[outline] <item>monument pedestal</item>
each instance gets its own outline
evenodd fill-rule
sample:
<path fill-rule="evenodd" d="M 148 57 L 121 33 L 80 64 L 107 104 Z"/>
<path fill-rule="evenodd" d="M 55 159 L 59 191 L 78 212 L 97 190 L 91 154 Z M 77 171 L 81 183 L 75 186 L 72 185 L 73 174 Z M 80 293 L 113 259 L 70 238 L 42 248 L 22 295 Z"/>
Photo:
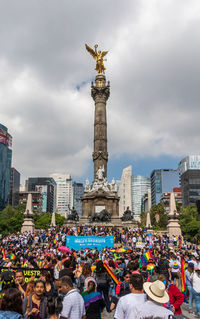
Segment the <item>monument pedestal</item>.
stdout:
<path fill-rule="evenodd" d="M 24 220 L 23 225 L 22 223 L 21 233 L 28 232 L 34 233 L 35 229 L 35 226 L 32 218 L 25 217 Z"/>
<path fill-rule="evenodd" d="M 35 229 L 35 225 L 33 221 L 33 217 L 34 215 L 32 209 L 32 196 L 30 192 L 28 195 L 26 209 L 24 216 L 25 216 L 23 224 L 22 223 L 21 233 L 28 232 L 29 232 L 33 233 Z"/>
<path fill-rule="evenodd" d="M 111 216 L 111 220 L 110 223 L 115 224 L 120 221 L 119 216 L 119 198 L 116 192 L 107 192 L 102 189 L 98 189 L 98 191 L 93 191 L 85 193 L 82 198 L 82 215 L 81 222 L 86 221 L 87 221 L 88 224 L 88 217 L 93 214 L 95 213 L 99 213 L 103 210 L 104 210 L 108 211 Z"/>
<path fill-rule="evenodd" d="M 181 228 L 179 223 L 178 219 L 170 219 L 167 226 L 167 230 L 169 234 L 169 238 L 172 239 L 173 236 L 182 236 Z"/>
<path fill-rule="evenodd" d="M 167 230 L 169 234 L 170 239 L 172 239 L 173 236 L 182 236 L 181 228 L 179 222 L 178 218 L 178 214 L 176 206 L 175 197 L 174 193 L 172 192 L 170 195 L 170 203 L 169 208 L 170 208 L 168 216 L 169 219 L 167 227 Z"/>

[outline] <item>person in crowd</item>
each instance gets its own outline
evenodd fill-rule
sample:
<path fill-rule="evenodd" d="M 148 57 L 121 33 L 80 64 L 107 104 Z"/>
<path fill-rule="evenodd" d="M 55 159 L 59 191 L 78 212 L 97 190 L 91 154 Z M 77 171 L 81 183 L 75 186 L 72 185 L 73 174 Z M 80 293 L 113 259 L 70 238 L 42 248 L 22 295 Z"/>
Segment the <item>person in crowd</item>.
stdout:
<path fill-rule="evenodd" d="M 102 315 L 102 311 L 105 306 L 105 303 L 100 292 L 96 292 L 96 283 L 94 279 L 87 282 L 87 284 L 86 291 L 82 293 L 82 294 L 84 301 L 86 312 L 86 319 L 91 319 L 95 318 L 96 319 L 100 319 L 102 318 L 101 313 Z"/>
<path fill-rule="evenodd" d="M 116 308 L 119 298 L 126 295 L 127 294 L 131 293 L 130 289 L 130 285 L 131 272 L 129 271 L 125 271 L 123 281 L 118 284 L 116 288 L 116 293 L 113 297 L 112 295 L 110 309 L 112 311 Z"/>
<path fill-rule="evenodd" d="M 86 319 L 85 314 L 86 314 L 85 310 L 84 301 L 78 290 L 73 288 L 73 283 L 70 277 L 68 276 L 64 276 L 62 277 L 61 278 L 61 286 L 59 290 L 59 292 L 65 296 L 63 300 L 63 307 L 61 313 L 60 318 L 75 319 Z"/>
<path fill-rule="evenodd" d="M 27 284 L 25 282 L 23 272 L 22 270 L 17 270 L 15 273 L 15 282 L 16 286 L 21 292 L 24 297 L 26 294 Z"/>
<path fill-rule="evenodd" d="M 169 264 L 170 270 L 170 274 L 172 282 L 177 286 L 177 289 L 179 284 L 180 268 L 180 263 L 178 259 L 177 259 L 175 255 L 172 255 L 172 258 Z"/>
<path fill-rule="evenodd" d="M 36 281 L 35 282 L 34 293 L 25 298 L 24 301 L 23 306 L 25 318 L 36 319 L 48 319 L 47 304 L 47 299 L 44 295 L 45 291 L 45 284 L 42 280 L 38 280 Z"/>
<path fill-rule="evenodd" d="M 40 280 L 44 281 L 45 285 L 45 291 L 44 295 L 48 298 L 50 296 L 57 296 L 58 294 L 57 290 L 52 279 L 51 274 L 51 273 L 46 270 L 43 270 L 41 273 Z"/>
<path fill-rule="evenodd" d="M 47 300 L 47 307 L 48 311 L 49 319 L 58 319 L 59 317 L 60 312 L 61 314 L 62 308 L 62 304 L 63 298 L 59 297 L 61 296 L 54 297 L 56 296 L 49 296 Z"/>
<path fill-rule="evenodd" d="M 23 317 L 22 301 L 21 294 L 19 290 L 15 288 L 10 288 L 5 291 L 5 292 L 2 299 L 1 306 L 0 315 L 0 319 L 22 319 Z"/>
<path fill-rule="evenodd" d="M 184 300 L 184 296 L 182 292 L 173 284 L 167 281 L 167 280 L 164 275 L 159 275 L 158 280 L 162 281 L 165 284 L 166 290 L 169 296 L 169 304 L 166 304 L 166 308 L 170 309 L 174 314 L 175 315 L 180 315 L 182 314 L 181 305 L 183 304 Z"/>
<path fill-rule="evenodd" d="M 85 282 L 86 278 L 91 277 L 92 273 L 91 267 L 89 263 L 85 263 L 82 268 L 82 272 L 80 276 L 77 279 L 77 287 L 79 290 L 81 294 L 86 288 Z"/>
<path fill-rule="evenodd" d="M 200 269 L 196 269 L 192 274 L 191 276 L 192 288 L 192 293 L 194 297 L 195 301 L 195 304 L 197 312 L 197 317 L 200 318 Z"/>
<path fill-rule="evenodd" d="M 168 319 L 173 316 L 173 312 L 164 307 L 162 304 L 165 304 L 169 302 L 169 296 L 165 288 L 165 284 L 161 281 L 157 279 L 154 283 L 149 282 L 145 282 L 143 285 L 144 290 L 147 295 L 148 299 L 144 304 L 142 307 L 137 307 L 137 312 L 138 310 L 137 317 L 138 319 L 149 318 L 157 318 Z"/>
<path fill-rule="evenodd" d="M 103 296 L 105 303 L 107 312 L 110 312 L 110 308 L 109 291 L 109 285 L 110 281 L 108 275 L 108 274 L 101 260 L 99 260 L 96 265 L 96 271 L 94 275 L 94 278 L 97 284 L 97 291 L 103 294 Z"/>
<path fill-rule="evenodd" d="M 117 304 L 116 311 L 114 317 L 116 319 L 132 319 L 136 318 L 137 314 L 137 308 L 142 308 L 145 301 L 145 295 L 143 292 L 143 278 L 141 274 L 132 274 L 130 280 L 130 291 L 132 292 L 120 298 Z"/>
<path fill-rule="evenodd" d="M 59 279 L 63 277 L 64 276 L 69 276 L 74 284 L 75 280 L 74 275 L 72 268 L 71 267 L 71 261 L 69 260 L 65 260 L 64 263 L 64 269 L 60 270 L 59 275 Z"/>
<path fill-rule="evenodd" d="M 186 285 L 189 291 L 189 313 L 193 313 L 193 300 L 194 298 L 192 288 L 192 284 L 191 277 L 194 271 L 194 264 L 192 263 L 188 263 L 188 266 L 186 270 L 185 269 L 186 281 Z"/>

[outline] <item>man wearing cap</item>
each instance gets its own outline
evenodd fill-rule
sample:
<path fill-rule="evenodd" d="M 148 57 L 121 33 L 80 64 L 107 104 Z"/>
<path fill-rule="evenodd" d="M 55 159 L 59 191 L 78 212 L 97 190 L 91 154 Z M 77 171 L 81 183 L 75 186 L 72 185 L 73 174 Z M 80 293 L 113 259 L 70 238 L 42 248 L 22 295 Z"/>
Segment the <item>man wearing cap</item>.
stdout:
<path fill-rule="evenodd" d="M 117 306 L 114 318 L 117 319 L 132 319 L 137 318 L 137 314 L 138 312 L 137 308 L 142 309 L 143 305 L 145 301 L 145 295 L 143 292 L 143 278 L 141 274 L 134 274 L 131 276 L 130 283 L 130 291 L 132 292 L 120 298 L 118 303 Z"/>
<path fill-rule="evenodd" d="M 163 282 L 157 279 L 154 283 L 146 282 L 143 285 L 144 290 L 148 297 L 148 302 L 147 300 L 143 306 L 143 307 L 138 308 L 139 312 L 137 316 L 138 319 L 149 318 L 149 317 L 153 318 L 157 317 L 165 319 L 171 318 L 168 316 L 173 316 L 173 312 L 167 309 L 163 306 L 160 304 L 168 303 L 169 301 L 169 296 L 165 289 L 165 286 Z"/>

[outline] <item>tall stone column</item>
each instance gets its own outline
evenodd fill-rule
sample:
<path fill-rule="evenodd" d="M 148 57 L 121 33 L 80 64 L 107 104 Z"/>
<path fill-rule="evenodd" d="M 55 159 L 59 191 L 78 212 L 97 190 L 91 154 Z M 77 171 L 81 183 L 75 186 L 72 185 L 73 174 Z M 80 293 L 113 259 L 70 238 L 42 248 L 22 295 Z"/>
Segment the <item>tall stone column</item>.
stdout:
<path fill-rule="evenodd" d="M 94 100 L 95 104 L 94 127 L 94 148 L 92 156 L 93 156 L 94 168 L 94 180 L 95 180 L 97 172 L 100 166 L 104 166 L 104 177 L 107 177 L 107 163 L 108 159 L 107 144 L 107 128 L 106 105 L 106 101 L 108 100 L 110 93 L 110 86 L 109 81 L 106 85 L 106 78 L 104 74 L 98 74 L 95 79 L 95 83 L 92 83 L 91 88 L 91 95 Z"/>

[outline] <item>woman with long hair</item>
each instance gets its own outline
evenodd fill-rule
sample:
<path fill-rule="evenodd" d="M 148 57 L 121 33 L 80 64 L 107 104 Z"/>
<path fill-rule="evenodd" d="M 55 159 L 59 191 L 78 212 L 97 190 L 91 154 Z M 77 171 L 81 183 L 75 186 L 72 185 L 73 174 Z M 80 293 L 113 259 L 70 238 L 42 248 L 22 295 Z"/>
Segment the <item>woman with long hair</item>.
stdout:
<path fill-rule="evenodd" d="M 47 306 L 47 299 L 44 295 L 45 291 L 45 284 L 42 280 L 38 280 L 33 284 L 35 285 L 33 294 L 25 298 L 24 301 L 23 306 L 24 310 L 25 318 L 36 319 L 48 319 Z"/>
<path fill-rule="evenodd" d="M 94 274 L 94 278 L 97 284 L 97 291 L 101 293 L 102 293 L 105 303 L 107 312 L 110 312 L 110 308 L 109 291 L 109 283 L 110 281 L 106 270 L 101 260 L 99 260 L 96 265 L 96 273 Z"/>
<path fill-rule="evenodd" d="M 85 290 L 82 294 L 83 297 L 86 310 L 86 319 L 93 319 L 93 318 L 97 319 L 101 319 L 101 314 L 105 305 L 104 301 L 100 292 L 96 292 L 96 284 L 94 279 L 92 280 L 91 280 L 87 283 L 86 292 Z"/>
<path fill-rule="evenodd" d="M 3 296 L 1 306 L 0 315 L 0 319 L 10 318 L 15 319 L 22 319 L 23 317 L 22 302 L 22 298 L 21 294 L 19 290 L 15 288 L 8 288 L 10 289 L 6 290 Z"/>
<path fill-rule="evenodd" d="M 46 270 L 43 270 L 41 271 L 40 280 L 44 281 L 45 285 L 45 292 L 44 294 L 46 297 L 51 296 L 57 296 L 58 294 L 57 289 L 56 289 L 54 284 L 52 280 L 51 273 Z"/>
<path fill-rule="evenodd" d="M 85 286 L 85 282 L 86 278 L 91 277 L 92 273 L 91 267 L 90 264 L 86 263 L 85 263 L 82 268 L 82 273 L 77 279 L 77 287 L 80 291 L 80 293 L 82 293 L 86 287 Z"/>

